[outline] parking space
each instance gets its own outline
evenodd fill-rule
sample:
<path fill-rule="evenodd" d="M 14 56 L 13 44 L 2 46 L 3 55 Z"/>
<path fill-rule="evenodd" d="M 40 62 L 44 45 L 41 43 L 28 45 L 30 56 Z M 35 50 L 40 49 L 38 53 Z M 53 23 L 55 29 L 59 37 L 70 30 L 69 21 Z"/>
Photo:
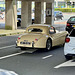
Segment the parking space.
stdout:
<path fill-rule="evenodd" d="M 1 68 L 4 69 L 10 70 L 14 71 L 20 75 L 25 75 L 23 74 L 27 75 L 34 74 L 38 75 L 38 71 L 39 73 L 39 75 L 45 74 L 50 75 L 50 74 L 53 75 L 61 75 L 59 74 L 63 75 L 66 75 L 66 71 L 69 72 L 70 72 L 67 68 L 73 69 L 72 68 L 75 66 L 75 62 L 74 60 L 64 61 L 66 60 L 61 58 L 63 58 L 62 56 L 63 56 L 62 54 L 61 51 L 62 53 L 63 48 L 61 47 L 58 48 L 58 47 L 53 48 L 52 51 L 47 52 L 39 51 L 32 50 L 32 52 L 29 48 L 27 51 L 22 51 L 18 48 L 17 50 L 15 47 L 12 47 L 8 48 L 10 47 L 3 49 L 2 48 L 3 52 L 0 50 L 0 53 L 3 53 L 5 51 L 6 52 L 10 52 L 10 51 L 7 50 L 11 50 L 11 52 L 10 54 L 7 53 L 7 55 L 5 55 L 1 57 L 0 56 L 0 60 Z M 67 75 L 71 75 L 71 74 L 74 75 L 74 73 L 72 69 L 71 72 L 71 73 Z M 61 56 L 58 55 L 60 54 L 56 54 L 59 53 L 59 51 Z M 59 59 L 57 58 L 60 57 Z M 13 52 L 14 50 L 14 54 Z M 64 74 L 63 72 L 64 70 Z M 58 66 L 55 66 L 56 65 Z"/>
<path fill-rule="evenodd" d="M 64 75 L 66 75 L 68 71 L 69 74 L 67 75 L 74 75 L 74 70 L 72 70 L 74 68 L 75 64 L 74 58 L 73 60 L 66 61 L 66 60 L 63 53 L 63 47 L 61 46 L 53 47 L 52 50 L 47 52 L 42 50 L 43 49 L 26 49 L 25 51 L 21 51 L 20 48 L 16 48 L 15 44 L 13 43 L 13 45 L 5 46 L 1 47 L 0 50 L 0 68 L 8 70 L 10 70 L 14 71 L 20 75 L 36 75 L 34 74 L 39 75 L 51 75 L 49 74 L 54 75 L 61 75 L 59 74 Z M 10 40 L 13 39 L 11 40 L 15 41 L 13 40 L 18 36 L 11 36 L 14 37 L 14 39 L 11 38 Z M 70 70 L 70 71 L 68 70 L 69 68 Z M 10 36 L 8 36 L 10 37 L 12 37 Z M 71 71 L 71 74 L 70 72 Z"/>

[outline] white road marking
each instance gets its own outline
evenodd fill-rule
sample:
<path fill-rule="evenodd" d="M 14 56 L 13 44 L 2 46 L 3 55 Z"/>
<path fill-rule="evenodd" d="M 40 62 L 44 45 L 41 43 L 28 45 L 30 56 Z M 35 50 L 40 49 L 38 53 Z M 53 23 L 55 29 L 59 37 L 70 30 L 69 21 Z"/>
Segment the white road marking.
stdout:
<path fill-rule="evenodd" d="M 0 49 L 11 48 L 9 47 L 17 46 L 15 45 L 11 45 L 9 46 L 1 47 Z"/>
<path fill-rule="evenodd" d="M 18 53 L 16 53 L 9 55 L 1 57 L 0 56 L 0 60 L 3 59 L 15 56 L 25 53 L 33 53 L 34 51 L 35 50 L 31 51 L 22 51 Z"/>
<path fill-rule="evenodd" d="M 75 66 L 75 60 L 70 60 L 68 61 L 63 63 L 59 65 L 54 67 L 55 68 L 66 67 L 67 67 L 70 66 L 68 67 L 72 66 L 70 67 Z"/>
<path fill-rule="evenodd" d="M 52 57 L 52 55 L 47 55 L 49 56 L 42 57 L 42 59 L 46 59 L 50 57 Z"/>

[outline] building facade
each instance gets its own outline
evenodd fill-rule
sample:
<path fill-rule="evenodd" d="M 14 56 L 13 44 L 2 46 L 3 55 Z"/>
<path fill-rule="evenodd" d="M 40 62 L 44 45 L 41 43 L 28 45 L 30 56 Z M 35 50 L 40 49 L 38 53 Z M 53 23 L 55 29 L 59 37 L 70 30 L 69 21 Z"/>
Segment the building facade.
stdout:
<path fill-rule="evenodd" d="M 67 2 L 66 4 L 65 0 L 55 0 L 54 3 L 54 7 L 57 8 L 67 8 Z M 69 6 L 71 7 L 73 3 L 74 1 L 75 3 L 75 0 L 70 0 L 71 4 Z"/>

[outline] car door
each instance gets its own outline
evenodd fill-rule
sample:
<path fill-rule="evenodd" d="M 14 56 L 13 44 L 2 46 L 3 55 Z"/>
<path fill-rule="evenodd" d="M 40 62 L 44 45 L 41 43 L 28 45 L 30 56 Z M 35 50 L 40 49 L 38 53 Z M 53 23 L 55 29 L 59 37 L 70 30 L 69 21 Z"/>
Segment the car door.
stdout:
<path fill-rule="evenodd" d="M 50 35 L 52 38 L 52 42 L 53 46 L 60 45 L 60 32 L 56 32 L 55 28 L 54 27 L 50 27 Z"/>

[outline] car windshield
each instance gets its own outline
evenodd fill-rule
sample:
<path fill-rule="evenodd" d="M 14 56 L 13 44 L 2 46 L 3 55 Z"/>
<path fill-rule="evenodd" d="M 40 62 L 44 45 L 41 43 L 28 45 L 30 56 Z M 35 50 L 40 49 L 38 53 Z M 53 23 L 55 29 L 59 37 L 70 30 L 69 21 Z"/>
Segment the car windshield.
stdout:
<path fill-rule="evenodd" d="M 75 17 L 71 17 L 69 20 L 69 21 L 74 22 L 75 21 Z"/>
<path fill-rule="evenodd" d="M 42 32 L 42 29 L 32 28 L 27 31 L 29 32 Z"/>
<path fill-rule="evenodd" d="M 56 15 L 57 13 L 58 15 L 58 12 L 54 12 L 55 17 Z"/>
<path fill-rule="evenodd" d="M 61 14 L 62 16 L 62 12 L 58 11 L 55 11 L 54 14 L 54 16 Z"/>
<path fill-rule="evenodd" d="M 73 29 L 73 30 L 70 34 L 70 36 L 75 37 L 75 29 Z"/>

